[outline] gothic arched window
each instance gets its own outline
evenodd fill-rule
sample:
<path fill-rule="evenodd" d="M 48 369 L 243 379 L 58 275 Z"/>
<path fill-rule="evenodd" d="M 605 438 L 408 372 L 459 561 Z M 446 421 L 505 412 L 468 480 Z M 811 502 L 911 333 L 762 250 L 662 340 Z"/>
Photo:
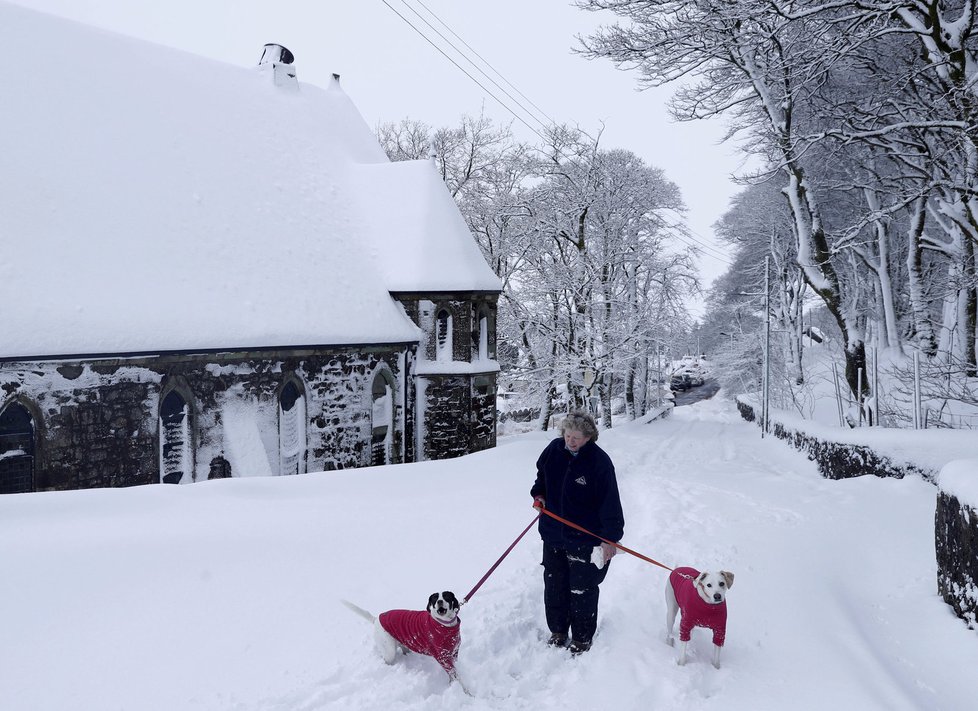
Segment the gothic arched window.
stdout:
<path fill-rule="evenodd" d="M 436 359 L 440 361 L 452 361 L 452 317 L 447 309 L 442 308 L 437 312 L 436 319 Z"/>
<path fill-rule="evenodd" d="M 391 445 L 393 434 L 393 389 L 388 379 L 388 375 L 383 371 L 378 371 L 373 380 L 371 398 L 372 407 L 371 414 L 372 433 L 371 444 L 371 465 L 381 465 L 391 463 Z"/>
<path fill-rule="evenodd" d="M 489 347 L 489 312 L 487 307 L 483 304 L 478 306 L 475 310 L 473 327 L 472 331 L 473 341 L 472 347 L 473 353 L 473 360 L 486 360 L 490 358 Z"/>
<path fill-rule="evenodd" d="M 161 482 L 177 484 L 183 481 L 190 482 L 193 478 L 193 462 L 191 412 L 189 405 L 180 393 L 174 388 L 163 400 L 160 406 L 160 423 L 159 427 L 160 445 L 160 472 Z"/>
<path fill-rule="evenodd" d="M 282 388 L 279 398 L 279 441 L 280 475 L 300 474 L 305 472 L 306 438 L 306 411 L 304 394 L 294 379 L 290 379 Z"/>

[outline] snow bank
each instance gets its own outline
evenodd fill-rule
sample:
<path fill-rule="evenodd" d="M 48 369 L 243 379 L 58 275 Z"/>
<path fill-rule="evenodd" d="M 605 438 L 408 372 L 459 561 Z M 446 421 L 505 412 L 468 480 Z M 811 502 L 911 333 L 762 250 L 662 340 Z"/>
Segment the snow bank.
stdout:
<path fill-rule="evenodd" d="M 727 599 L 730 617 L 719 671 L 711 666 L 710 634 L 694 629 L 688 666 L 676 666 L 674 649 L 662 642 L 665 571 L 623 554 L 615 557 L 603 590 L 594 649 L 577 659 L 545 645 L 539 539 L 532 530 L 464 608 L 460 669 L 475 697 L 464 697 L 432 659 L 411 655 L 387 667 L 373 648 L 369 626 L 341 605 L 345 598 L 371 611 L 420 607 L 436 588 L 465 595 L 533 517 L 528 493 L 537 456 L 554 432 L 506 437 L 497 448 L 453 460 L 283 477 L 227 479 L 197 484 L 0 496 L 0 603 L 6 611 L 0 657 L 3 709 L 41 711 L 121 709 L 140 711 L 459 711 L 550 711 L 683 709 L 689 711 L 778 711 L 964 709 L 974 706 L 973 668 L 978 668 L 978 642 L 935 592 L 934 488 L 918 478 L 826 481 L 805 457 L 741 420 L 729 402 L 676 408 L 668 418 L 602 431 L 600 442 L 615 462 L 626 518 L 625 545 L 667 564 L 731 570 L 737 579 Z"/>
<path fill-rule="evenodd" d="M 978 512 L 978 459 L 962 459 L 949 462 L 941 469 L 938 481 L 940 490 L 957 498 L 964 505 L 966 505 Z"/>
<path fill-rule="evenodd" d="M 908 465 L 917 469 L 936 474 L 950 461 L 972 457 L 978 447 L 978 435 L 972 430 L 959 430 L 941 429 L 917 430 L 879 427 L 842 428 L 808 420 L 789 412 L 770 408 L 771 424 L 779 423 L 788 430 L 804 433 L 816 439 L 826 442 L 867 447 L 877 454 L 898 465 Z M 737 399 L 758 413 L 759 409 L 756 398 L 748 396 L 741 396 Z"/>

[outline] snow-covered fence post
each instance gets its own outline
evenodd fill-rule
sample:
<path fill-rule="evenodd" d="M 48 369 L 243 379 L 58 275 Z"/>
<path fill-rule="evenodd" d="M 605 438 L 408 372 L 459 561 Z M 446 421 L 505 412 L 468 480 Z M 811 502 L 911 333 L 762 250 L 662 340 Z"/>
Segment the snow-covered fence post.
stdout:
<path fill-rule="evenodd" d="M 970 629 L 978 629 L 978 459 L 950 461 L 941 471 L 938 483 L 939 487 L 935 518 L 935 547 L 938 570 L 938 589 L 945 602 L 953 608 L 956 615 L 966 622 Z"/>
<path fill-rule="evenodd" d="M 879 385 L 879 371 L 878 348 L 874 346 L 873 353 L 873 373 L 872 396 L 872 411 L 873 415 L 870 425 L 882 426 L 881 419 L 881 415 Z"/>
<path fill-rule="evenodd" d="M 845 426 L 841 390 L 839 384 L 839 378 L 837 364 L 833 361 L 833 368 L 834 382 L 837 401 L 839 424 L 840 427 Z"/>

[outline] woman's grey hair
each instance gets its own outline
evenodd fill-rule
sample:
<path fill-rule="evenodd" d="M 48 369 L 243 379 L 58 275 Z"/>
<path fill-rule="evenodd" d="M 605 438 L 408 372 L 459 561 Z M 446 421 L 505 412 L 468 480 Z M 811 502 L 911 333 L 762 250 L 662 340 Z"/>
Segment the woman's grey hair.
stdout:
<path fill-rule="evenodd" d="M 595 421 L 592 415 L 586 412 L 580 411 L 576 411 L 568 414 L 561 424 L 561 436 L 567 431 L 574 431 L 579 432 L 592 441 L 597 441 L 598 437 L 598 429 Z"/>

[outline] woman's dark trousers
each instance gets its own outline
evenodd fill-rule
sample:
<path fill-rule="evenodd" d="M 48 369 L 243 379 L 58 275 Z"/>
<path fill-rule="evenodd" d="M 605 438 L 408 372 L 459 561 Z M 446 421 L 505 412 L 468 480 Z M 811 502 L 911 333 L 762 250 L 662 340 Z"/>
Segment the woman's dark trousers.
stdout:
<path fill-rule="evenodd" d="M 551 633 L 570 634 L 575 642 L 590 643 L 596 630 L 599 595 L 599 585 L 604 579 L 610 566 L 610 562 L 600 569 L 590 562 L 593 546 L 575 547 L 571 546 L 559 547 L 543 543 L 544 599 L 547 622 Z"/>

